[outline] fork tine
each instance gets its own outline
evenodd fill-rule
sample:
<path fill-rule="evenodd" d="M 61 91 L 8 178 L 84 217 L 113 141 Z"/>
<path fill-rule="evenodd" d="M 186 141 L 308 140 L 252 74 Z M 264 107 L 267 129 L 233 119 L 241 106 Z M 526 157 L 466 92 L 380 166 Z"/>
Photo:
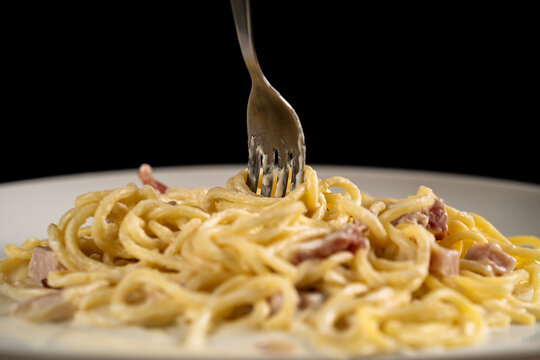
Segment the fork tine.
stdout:
<path fill-rule="evenodd" d="M 271 196 L 274 174 L 274 162 L 269 160 L 267 155 L 264 155 L 261 157 L 263 170 L 262 174 L 261 193 L 262 196 L 269 197 Z"/>
<path fill-rule="evenodd" d="M 303 182 L 304 172 L 304 162 L 299 158 L 299 154 L 293 153 L 291 153 L 290 161 L 292 164 L 291 185 L 290 188 L 291 191 L 295 189 L 297 186 Z"/>
<path fill-rule="evenodd" d="M 260 166 L 261 162 L 259 159 L 260 155 L 254 148 L 254 144 L 249 144 L 248 149 L 249 154 L 248 161 L 248 173 L 246 182 L 249 188 L 255 193 L 257 192 L 258 183 L 260 171 Z M 253 139 L 252 142 L 253 143 Z"/>
<path fill-rule="evenodd" d="M 281 156 L 281 154 L 278 154 L 278 169 L 276 169 L 277 174 L 277 178 L 275 192 L 274 197 L 283 197 L 286 193 L 287 189 L 287 185 L 289 177 L 290 162 L 289 160 L 290 156 L 288 155 L 285 157 Z"/>

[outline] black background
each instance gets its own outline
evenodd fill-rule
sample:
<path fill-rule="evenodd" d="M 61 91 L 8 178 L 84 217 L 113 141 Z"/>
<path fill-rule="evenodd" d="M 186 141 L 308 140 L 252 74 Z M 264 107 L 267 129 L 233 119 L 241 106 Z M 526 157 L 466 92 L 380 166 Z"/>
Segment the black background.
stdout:
<path fill-rule="evenodd" d="M 485 176 L 538 183 L 538 85 L 537 24 L 532 10 L 521 5 L 475 5 L 451 2 L 432 4 L 377 2 L 378 6 L 350 1 L 253 1 L 252 8 L 255 43 L 261 67 L 268 80 L 296 110 L 302 122 L 306 138 L 308 164 L 328 164 L 428 170 Z M 25 4 L 3 9 L 4 26 L 3 47 L 2 167 L 0 182 L 92 171 L 136 168 L 145 161 L 156 167 L 198 164 L 247 163 L 247 142 L 245 117 L 250 81 L 239 48 L 228 0 L 163 3 L 127 2 L 123 5 L 93 2 L 58 5 Z"/>

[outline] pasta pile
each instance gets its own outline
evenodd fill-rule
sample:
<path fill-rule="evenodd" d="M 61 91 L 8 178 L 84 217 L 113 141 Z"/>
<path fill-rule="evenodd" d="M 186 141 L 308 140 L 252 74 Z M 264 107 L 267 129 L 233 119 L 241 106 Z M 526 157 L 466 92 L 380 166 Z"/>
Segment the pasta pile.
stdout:
<path fill-rule="evenodd" d="M 46 240 L 30 239 L 20 246 L 9 245 L 4 249 L 8 257 L 0 260 L 0 293 L 17 300 L 13 313 L 34 322 L 67 320 L 102 327 L 129 325 L 152 326 L 176 326 L 186 330 L 179 342 L 189 348 L 204 347 L 209 337 L 223 329 L 246 329 L 250 331 L 286 331 L 305 340 L 312 348 L 352 355 L 366 355 L 437 346 L 452 347 L 476 344 L 483 340 L 489 327 L 535 323 L 540 315 L 540 239 L 533 236 L 504 237 L 494 226 L 481 216 L 451 208 L 425 186 L 419 186 L 417 193 L 402 199 L 377 199 L 363 193 L 348 179 L 338 176 L 320 179 L 309 165 L 305 171 L 305 182 L 282 198 L 263 197 L 253 193 L 246 185 L 246 170 L 230 178 L 224 187 L 191 189 L 170 187 L 161 193 L 151 186 L 130 184 L 125 187 L 79 195 L 73 207 L 55 224 L 50 224 Z"/>

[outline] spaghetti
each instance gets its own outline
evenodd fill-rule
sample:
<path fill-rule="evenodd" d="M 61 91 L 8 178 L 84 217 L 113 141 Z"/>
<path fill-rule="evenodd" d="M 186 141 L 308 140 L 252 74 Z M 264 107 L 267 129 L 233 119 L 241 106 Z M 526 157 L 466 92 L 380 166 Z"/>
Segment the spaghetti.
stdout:
<path fill-rule="evenodd" d="M 376 199 L 362 192 L 347 178 L 335 176 L 321 180 L 309 165 L 305 171 L 305 182 L 282 198 L 261 197 L 245 186 L 246 170 L 230 178 L 224 187 L 191 189 L 128 185 L 121 188 L 80 195 L 58 223 L 49 225 L 47 240 L 29 239 L 20 246 L 5 246 L 7 258 L 0 260 L 0 293 L 17 300 L 13 310 L 16 315 L 35 321 L 67 320 L 104 327 L 125 325 L 156 326 L 176 326 L 185 330 L 180 341 L 189 348 L 204 347 L 208 337 L 224 328 L 264 331 L 280 330 L 299 336 L 317 349 L 357 355 L 382 353 L 436 346 L 453 347 L 481 343 L 489 327 L 535 323 L 540 315 L 540 239 L 533 236 L 504 237 L 494 226 L 481 216 L 452 208 L 425 186 L 419 186 L 417 193 L 403 199 Z M 156 184 L 148 174 L 145 183 Z"/>

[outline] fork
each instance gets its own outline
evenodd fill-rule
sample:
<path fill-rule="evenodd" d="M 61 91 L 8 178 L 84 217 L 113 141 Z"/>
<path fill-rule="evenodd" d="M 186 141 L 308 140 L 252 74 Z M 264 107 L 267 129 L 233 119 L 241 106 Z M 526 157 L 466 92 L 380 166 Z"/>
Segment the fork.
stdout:
<path fill-rule="evenodd" d="M 282 197 L 286 194 L 288 187 L 291 191 L 303 182 L 306 150 L 304 135 L 298 116 L 291 106 L 271 85 L 263 74 L 259 65 L 254 46 L 250 10 L 250 0 L 230 0 L 242 55 L 250 76 L 252 84 L 247 110 L 248 154 L 248 167 L 247 184 L 252 191 L 257 193 L 260 178 L 261 188 L 260 195 L 267 197 Z"/>

